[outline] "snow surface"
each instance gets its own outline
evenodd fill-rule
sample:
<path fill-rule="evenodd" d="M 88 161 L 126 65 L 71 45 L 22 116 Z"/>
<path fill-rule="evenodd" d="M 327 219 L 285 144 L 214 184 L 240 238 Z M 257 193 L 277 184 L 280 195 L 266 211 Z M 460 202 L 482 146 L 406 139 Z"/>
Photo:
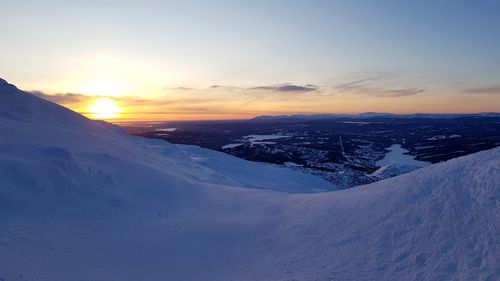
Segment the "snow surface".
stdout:
<path fill-rule="evenodd" d="M 402 148 L 400 144 L 394 144 L 387 148 L 388 151 L 384 157 L 384 158 L 376 162 L 376 166 L 377 165 L 381 167 L 370 175 L 376 176 L 383 179 L 392 177 L 413 171 L 423 167 L 430 166 L 432 163 L 428 162 L 416 160 L 414 156 L 407 154 L 409 151 L 403 148 Z"/>
<path fill-rule="evenodd" d="M 423 161 L 416 160 L 414 156 L 407 154 L 409 150 L 402 148 L 400 144 L 394 144 L 387 148 L 388 151 L 384 158 L 376 162 L 376 165 L 381 166 L 386 166 L 398 164 L 410 165 L 412 166 L 423 167 L 431 165 L 431 163 Z"/>
<path fill-rule="evenodd" d="M 373 123 L 372 122 L 356 121 L 344 121 L 341 123 L 350 124 L 364 125 L 368 125 Z"/>
<path fill-rule="evenodd" d="M 251 145 L 260 144 L 273 144 L 276 142 L 265 142 L 265 140 L 275 140 L 277 139 L 288 138 L 292 136 L 284 135 L 258 135 L 252 134 L 254 135 L 249 135 L 242 137 L 251 143 Z"/>
<path fill-rule="evenodd" d="M 276 142 L 268 141 L 265 140 L 273 140 L 292 137 L 291 136 L 283 135 L 246 135 L 248 136 L 244 136 L 242 141 L 245 141 L 245 143 L 237 143 L 227 144 L 222 146 L 221 149 L 229 149 L 237 147 L 245 144 L 249 142 L 250 146 L 257 145 L 267 145 L 276 144 Z"/>
<path fill-rule="evenodd" d="M 495 149 L 445 162 L 373 184 L 335 192 L 308 193 L 328 189 L 332 186 L 319 178 L 282 168 L 244 161 L 227 155 L 193 146 L 175 145 L 159 140 L 150 140 L 129 136 L 116 127 L 103 122 L 91 121 L 67 109 L 22 92 L 0 79 L 0 280 L 74 281 L 199 280 L 500 280 L 500 149 Z"/>
<path fill-rule="evenodd" d="M 228 149 L 237 147 L 243 145 L 243 143 L 234 143 L 232 144 L 227 144 L 222 146 L 221 148 L 224 149 Z"/>
<path fill-rule="evenodd" d="M 158 128 L 160 129 L 156 129 L 155 131 L 166 132 L 173 132 L 177 130 L 179 128 Z"/>
<path fill-rule="evenodd" d="M 432 136 L 434 137 L 427 138 L 427 140 L 440 140 L 448 138 L 444 135 L 438 135 L 436 136 Z"/>

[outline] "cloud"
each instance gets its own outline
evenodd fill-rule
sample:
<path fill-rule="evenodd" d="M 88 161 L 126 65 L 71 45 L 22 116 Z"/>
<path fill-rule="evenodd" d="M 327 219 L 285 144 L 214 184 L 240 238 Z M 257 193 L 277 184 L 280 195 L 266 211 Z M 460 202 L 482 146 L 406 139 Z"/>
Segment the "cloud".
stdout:
<path fill-rule="evenodd" d="M 155 116 L 173 114 L 245 114 L 250 115 L 257 112 L 264 113 L 268 110 L 274 112 L 291 111 L 296 112 L 313 111 L 317 108 L 333 104 L 353 101 L 349 98 L 361 95 L 384 98 L 395 98 L 416 95 L 426 90 L 415 87 L 405 87 L 387 77 L 383 78 L 371 74 L 364 77 L 340 82 L 337 86 L 333 85 L 318 86 L 313 84 L 305 84 L 301 85 L 289 83 L 251 87 L 242 87 L 227 85 L 214 85 L 203 88 L 178 87 L 174 88 L 163 88 L 161 92 L 154 96 L 132 96 L 107 97 L 117 102 L 120 107 L 124 109 L 123 116 Z M 86 109 L 98 96 L 72 93 L 50 94 L 35 90 L 32 94 L 84 113 Z"/>
<path fill-rule="evenodd" d="M 168 91 L 168 90 L 183 91 L 189 91 L 196 90 L 196 89 L 188 87 L 166 87 L 168 88 L 163 88 Z"/>
<path fill-rule="evenodd" d="M 283 84 L 271 86 L 262 86 L 258 87 L 248 88 L 248 90 L 260 90 L 278 92 L 310 92 L 318 90 L 319 88 L 318 86 L 310 84 L 304 85 L 306 86 L 301 86 L 290 84 L 286 83 L 288 84 Z"/>
<path fill-rule="evenodd" d="M 369 96 L 380 97 L 403 97 L 415 95 L 419 94 L 425 91 L 425 89 L 416 87 L 410 88 L 406 88 L 398 86 L 391 86 L 391 84 L 400 84 L 394 81 L 394 77 L 392 77 L 386 74 L 387 75 L 372 76 L 364 78 L 357 79 L 352 81 L 346 82 L 333 87 L 332 90 L 339 93 L 348 94 L 360 94 Z"/>
<path fill-rule="evenodd" d="M 76 103 L 89 99 L 90 97 L 86 95 L 80 94 L 71 93 L 55 94 L 47 94 L 40 91 L 31 91 L 30 93 L 43 99 L 53 102 L 63 104 Z"/>
<path fill-rule="evenodd" d="M 411 88 L 395 89 L 373 88 L 359 88 L 361 89 L 357 89 L 354 91 L 349 91 L 349 93 L 354 94 L 359 94 L 368 96 L 379 97 L 391 97 L 395 98 L 400 97 L 404 97 L 416 95 L 421 93 L 425 91 L 425 89 L 419 88 Z"/>
<path fill-rule="evenodd" d="M 464 89 L 463 91 L 467 93 L 478 94 L 500 94 L 500 85 L 492 85 L 494 86 L 480 87 L 476 88 L 472 88 Z"/>
<path fill-rule="evenodd" d="M 112 96 L 90 95 L 72 93 L 68 93 L 48 94 L 41 91 L 35 91 L 30 91 L 29 93 L 49 101 L 60 104 L 68 104 L 84 102 L 95 99 L 104 97 L 118 101 L 124 101 L 135 104 L 152 104 L 157 101 L 149 99 L 144 99 L 139 97 L 131 96 L 126 96 L 118 97 Z"/>
<path fill-rule="evenodd" d="M 425 91 L 425 89 L 415 88 L 406 88 L 408 89 L 390 90 L 378 92 L 373 92 L 372 96 L 373 95 L 375 96 L 386 97 L 402 97 L 416 95 Z"/>
<path fill-rule="evenodd" d="M 231 91 L 260 91 L 283 92 L 309 92 L 318 90 L 321 87 L 311 84 L 307 84 L 303 86 L 287 83 L 283 83 L 285 84 L 281 84 L 266 86 L 260 86 L 245 88 L 235 86 L 219 85 L 213 85 L 207 88 L 196 88 L 182 87 L 164 88 L 165 90 L 170 91 L 184 91 L 201 92 L 210 90 Z"/>
<path fill-rule="evenodd" d="M 374 80 L 374 78 L 363 78 L 365 79 L 361 79 L 341 84 L 335 87 L 338 89 L 352 89 L 356 88 L 365 87 L 368 81 L 369 82 L 370 82 Z"/>

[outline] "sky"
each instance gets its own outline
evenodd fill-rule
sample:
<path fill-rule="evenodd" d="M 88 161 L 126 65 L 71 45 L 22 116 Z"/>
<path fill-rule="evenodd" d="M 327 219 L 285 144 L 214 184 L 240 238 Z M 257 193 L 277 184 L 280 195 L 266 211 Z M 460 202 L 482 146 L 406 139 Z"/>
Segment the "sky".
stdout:
<path fill-rule="evenodd" d="M 316 0 L 234 1 L 135 1 L 125 0 L 50 1 L 1 0 L 0 76 L 20 88 L 88 115 L 97 101 L 105 97 L 119 109 L 113 117 L 122 120 L 236 119 L 268 114 L 389 112 L 396 113 L 451 113 L 500 112 L 500 1 L 490 0 L 465 1 L 457 0 L 378 0 L 322 1 Z"/>

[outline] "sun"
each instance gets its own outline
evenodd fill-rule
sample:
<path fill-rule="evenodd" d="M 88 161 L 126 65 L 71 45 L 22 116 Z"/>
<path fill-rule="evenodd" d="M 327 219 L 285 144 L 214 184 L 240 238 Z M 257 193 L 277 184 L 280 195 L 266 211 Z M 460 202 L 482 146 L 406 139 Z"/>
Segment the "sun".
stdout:
<path fill-rule="evenodd" d="M 121 108 L 111 99 L 109 98 L 98 98 L 87 110 L 90 117 L 94 119 L 111 119 L 116 118 L 118 117 L 120 112 L 122 112 Z"/>

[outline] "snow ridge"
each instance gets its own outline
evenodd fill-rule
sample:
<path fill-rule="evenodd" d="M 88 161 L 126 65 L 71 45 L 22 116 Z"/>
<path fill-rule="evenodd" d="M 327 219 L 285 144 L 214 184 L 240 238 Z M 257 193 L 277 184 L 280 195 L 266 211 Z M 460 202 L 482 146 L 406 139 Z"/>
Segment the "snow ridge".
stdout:
<path fill-rule="evenodd" d="M 0 79 L 0 269 L 0 280 L 77 281 L 104 280 L 108 281 L 137 280 L 500 280 L 500 148 L 463 157 L 372 184 L 335 192 L 319 192 L 333 189 L 330 184 L 316 177 L 273 166 L 249 162 L 194 146 L 176 145 L 159 140 L 149 140 L 130 136 L 110 124 L 90 120 L 74 112 L 21 91 Z"/>

